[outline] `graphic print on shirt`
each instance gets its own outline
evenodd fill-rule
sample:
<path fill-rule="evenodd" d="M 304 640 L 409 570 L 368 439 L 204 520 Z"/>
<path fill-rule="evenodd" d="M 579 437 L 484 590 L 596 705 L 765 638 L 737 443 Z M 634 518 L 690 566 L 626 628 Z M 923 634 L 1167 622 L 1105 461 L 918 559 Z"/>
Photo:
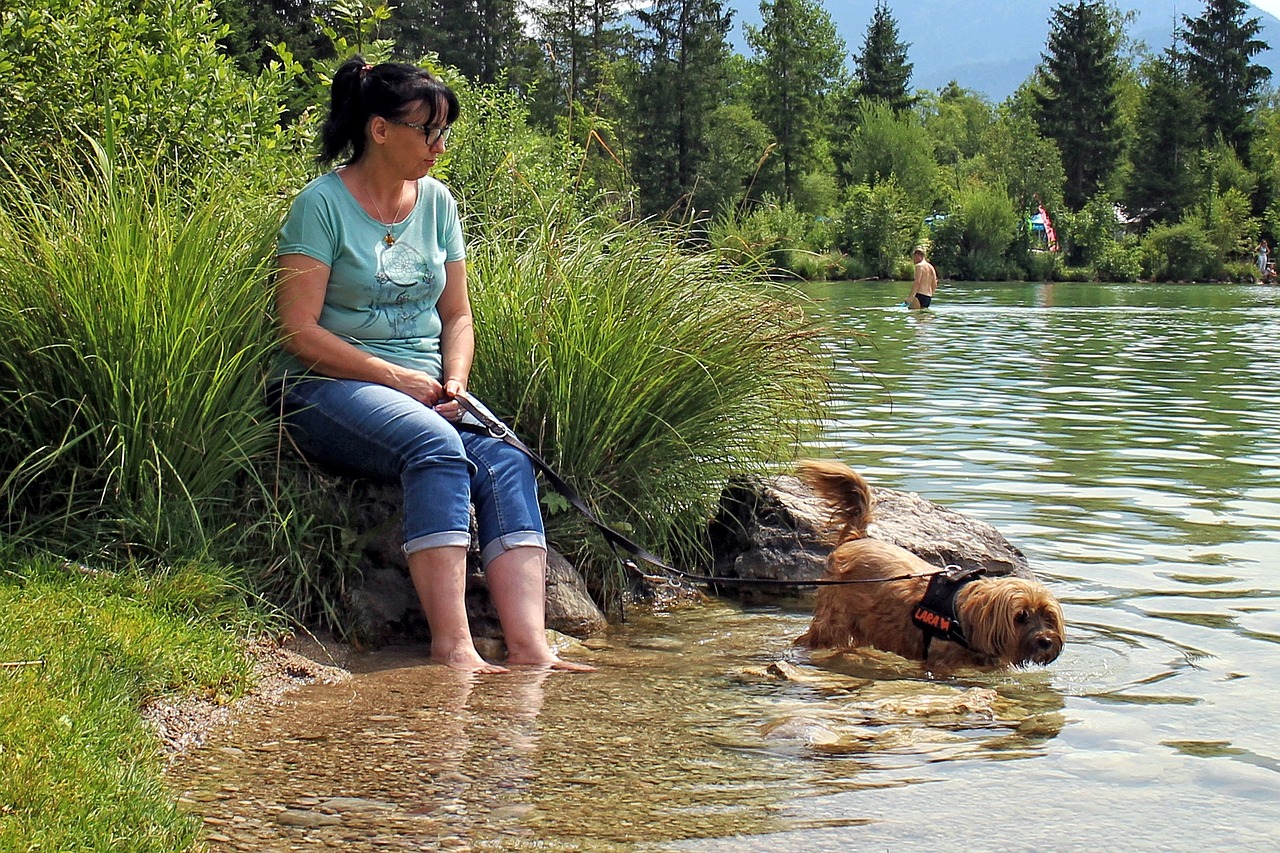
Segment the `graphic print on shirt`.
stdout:
<path fill-rule="evenodd" d="M 375 248 L 377 263 L 373 298 L 369 307 L 371 315 L 365 326 L 381 326 L 391 338 L 409 338 L 419 335 L 419 318 L 433 308 L 443 288 L 443 282 L 437 282 L 435 272 L 429 268 L 426 258 L 415 248 L 402 239 L 388 246 L 381 238 Z"/>

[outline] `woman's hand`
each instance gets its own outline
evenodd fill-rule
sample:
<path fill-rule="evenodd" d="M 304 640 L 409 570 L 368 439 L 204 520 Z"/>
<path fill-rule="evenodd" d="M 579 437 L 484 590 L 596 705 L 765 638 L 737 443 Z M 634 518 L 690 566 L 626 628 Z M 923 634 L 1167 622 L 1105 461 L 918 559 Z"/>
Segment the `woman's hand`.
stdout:
<path fill-rule="evenodd" d="M 433 407 L 444 399 L 445 393 L 442 384 L 428 374 L 422 371 L 397 366 L 391 381 L 385 383 L 429 407 Z"/>
<path fill-rule="evenodd" d="M 462 418 L 463 411 L 459 405 L 454 399 L 456 395 L 465 391 L 465 386 L 462 381 L 455 379 L 447 379 L 443 385 L 441 398 L 433 407 L 436 412 L 449 421 L 456 422 Z"/>

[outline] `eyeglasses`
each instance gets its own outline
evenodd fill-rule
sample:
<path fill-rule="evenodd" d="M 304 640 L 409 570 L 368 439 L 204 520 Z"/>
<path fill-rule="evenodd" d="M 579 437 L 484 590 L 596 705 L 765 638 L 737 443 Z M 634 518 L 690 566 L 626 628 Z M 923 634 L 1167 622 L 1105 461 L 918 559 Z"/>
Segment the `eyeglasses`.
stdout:
<path fill-rule="evenodd" d="M 393 119 L 388 119 L 391 123 L 410 128 L 416 129 L 422 131 L 427 145 L 432 146 L 438 141 L 443 142 L 447 142 L 449 138 L 451 130 L 451 126 L 447 126 L 442 128 L 433 126 L 423 123 L 411 123 L 400 121 Z"/>

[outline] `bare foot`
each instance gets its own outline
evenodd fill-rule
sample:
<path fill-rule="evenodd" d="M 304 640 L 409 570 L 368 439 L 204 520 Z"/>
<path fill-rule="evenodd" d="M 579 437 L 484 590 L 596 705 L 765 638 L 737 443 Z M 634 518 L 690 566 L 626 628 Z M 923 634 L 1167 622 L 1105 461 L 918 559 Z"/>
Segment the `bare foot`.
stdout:
<path fill-rule="evenodd" d="M 543 668 L 555 671 L 576 672 L 593 672 L 597 671 L 596 667 L 586 664 L 563 660 L 554 656 L 543 658 L 525 660 L 518 657 L 509 656 L 505 662 L 512 667 L 531 668 Z"/>
<path fill-rule="evenodd" d="M 598 669 L 591 665 L 577 662 L 561 660 L 557 658 L 549 664 L 549 668 L 555 671 L 578 672 L 594 672 Z"/>
<path fill-rule="evenodd" d="M 509 672 L 508 668 L 486 661 L 472 648 L 457 648 L 439 653 L 433 648 L 431 657 L 432 661 L 458 671 L 480 674 L 497 674 Z"/>

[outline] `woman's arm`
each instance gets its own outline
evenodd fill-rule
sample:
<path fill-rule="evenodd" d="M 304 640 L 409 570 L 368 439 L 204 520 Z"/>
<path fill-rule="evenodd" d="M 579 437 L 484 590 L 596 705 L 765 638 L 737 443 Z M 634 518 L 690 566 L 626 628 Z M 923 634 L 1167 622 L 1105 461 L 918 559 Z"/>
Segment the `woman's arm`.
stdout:
<path fill-rule="evenodd" d="M 329 266 L 302 254 L 280 255 L 276 289 L 277 311 L 283 346 L 307 366 L 326 376 L 367 381 L 392 387 L 428 405 L 434 405 L 442 395 L 441 384 L 425 373 L 396 365 L 365 352 L 320 326 L 319 321 L 330 274 Z"/>
<path fill-rule="evenodd" d="M 445 397 L 450 397 L 457 392 L 466 390 L 475 350 L 473 318 L 470 305 L 465 260 L 446 262 L 446 285 L 437 303 L 437 309 L 441 322 L 441 336 L 440 340 L 443 368 L 442 373 Z M 450 419 L 460 416 L 460 412 L 453 412 L 457 405 L 446 402 L 436 407 L 441 414 Z"/>

